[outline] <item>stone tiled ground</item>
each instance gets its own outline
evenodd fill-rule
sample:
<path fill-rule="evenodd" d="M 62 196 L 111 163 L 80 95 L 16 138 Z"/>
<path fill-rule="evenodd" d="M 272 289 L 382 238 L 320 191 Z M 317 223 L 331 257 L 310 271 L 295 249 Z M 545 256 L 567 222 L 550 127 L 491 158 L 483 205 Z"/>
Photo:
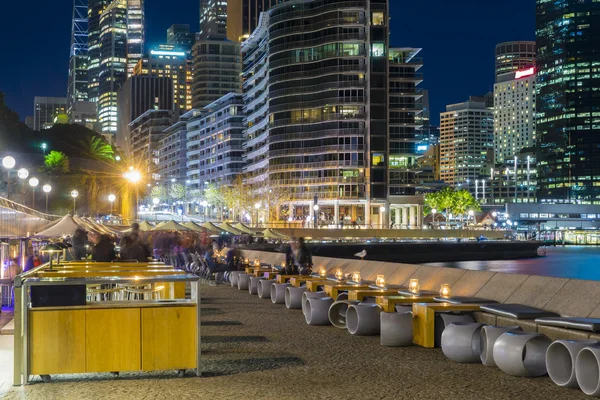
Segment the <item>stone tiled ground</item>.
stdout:
<path fill-rule="evenodd" d="M 475 365 L 460 365 L 447 360 L 439 349 L 407 348 L 386 348 L 379 345 L 379 337 L 352 337 L 346 332 L 330 327 L 311 327 L 306 325 L 300 310 L 291 310 L 225 286 L 212 287 L 204 286 L 203 291 L 203 312 L 202 321 L 203 377 L 176 378 L 174 372 L 154 374 L 123 374 L 117 379 L 104 375 L 55 377 L 51 384 L 41 384 L 37 376 L 34 383 L 23 387 L 13 388 L 5 395 L 5 399 L 178 399 L 342 399 L 346 398 L 367 399 L 545 399 L 588 399 L 579 391 L 558 388 L 547 378 L 528 379 L 510 377 L 496 369 Z"/>

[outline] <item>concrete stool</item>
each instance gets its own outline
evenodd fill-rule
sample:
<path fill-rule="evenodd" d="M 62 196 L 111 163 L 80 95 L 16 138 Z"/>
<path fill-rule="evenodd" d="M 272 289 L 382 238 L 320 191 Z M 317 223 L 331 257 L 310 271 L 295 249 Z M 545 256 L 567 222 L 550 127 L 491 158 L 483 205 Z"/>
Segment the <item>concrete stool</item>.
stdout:
<path fill-rule="evenodd" d="M 302 309 L 304 314 L 306 315 L 306 308 L 308 301 L 308 299 L 313 298 L 329 298 L 329 296 L 326 292 L 322 291 L 318 292 L 307 292 L 309 291 L 302 293 Z"/>
<path fill-rule="evenodd" d="M 230 278 L 230 283 L 232 287 L 237 287 L 238 281 L 238 276 L 243 272 L 241 271 L 231 271 Z"/>
<path fill-rule="evenodd" d="M 307 287 L 296 287 L 288 286 L 285 291 L 285 304 L 288 309 L 302 309 L 302 294 L 307 291 Z"/>
<path fill-rule="evenodd" d="M 304 305 L 304 310 L 305 320 L 307 324 L 312 325 L 329 325 L 330 323 L 328 315 L 328 311 L 330 307 L 334 301 L 331 297 L 312 297 L 307 299 Z"/>
<path fill-rule="evenodd" d="M 382 312 L 380 314 L 380 343 L 382 346 L 399 347 L 409 346 L 413 344 L 413 332 L 412 311 L 407 311 L 403 312 L 396 312 L 392 313 Z"/>
<path fill-rule="evenodd" d="M 291 285 L 288 283 L 283 284 L 275 283 L 271 285 L 270 292 L 271 296 L 271 300 L 273 304 L 284 304 L 285 302 L 285 294 L 286 288 Z"/>
<path fill-rule="evenodd" d="M 575 365 L 576 377 L 577 382 L 582 391 L 587 395 L 596 397 L 600 397 L 600 371 L 599 367 L 600 363 L 600 347 L 589 346 L 582 349 L 577 356 Z"/>
<path fill-rule="evenodd" d="M 275 280 L 269 280 L 263 279 L 258 281 L 258 286 L 257 291 L 258 293 L 258 297 L 262 299 L 270 299 L 271 297 L 271 293 L 270 291 L 271 287 L 275 282 Z"/>
<path fill-rule="evenodd" d="M 553 382 L 559 386 L 569 388 L 579 388 L 576 375 L 576 361 L 578 353 L 585 347 L 598 345 L 598 341 L 592 340 L 583 340 L 579 341 L 565 340 L 557 340 L 548 347 L 546 355 L 546 366 L 548 374 Z"/>
<path fill-rule="evenodd" d="M 346 315 L 348 307 L 351 305 L 359 304 L 359 301 L 342 300 L 338 300 L 331 305 L 328 312 L 328 316 L 329 320 L 334 327 L 341 329 L 347 329 L 346 322 Z"/>
<path fill-rule="evenodd" d="M 242 273 L 238 275 L 238 289 L 241 290 L 248 290 L 250 282 L 250 277 L 253 275 Z"/>
<path fill-rule="evenodd" d="M 459 363 L 476 363 L 481 362 L 481 341 L 480 334 L 483 324 L 479 323 L 469 323 L 455 322 L 446 327 L 442 333 L 441 342 L 442 351 L 447 358 Z"/>
<path fill-rule="evenodd" d="M 513 332 L 517 331 L 521 332 L 522 328 L 518 326 L 499 326 L 501 327 L 487 325 L 483 327 L 480 334 L 481 336 L 481 356 L 480 358 L 483 365 L 490 367 L 495 367 L 496 363 L 494 362 L 493 353 L 493 348 L 495 343 L 499 336 L 507 332 Z"/>
<path fill-rule="evenodd" d="M 475 321 L 471 314 L 463 314 L 441 313 L 437 313 L 435 317 L 435 325 L 434 329 L 435 341 L 435 346 L 440 348 L 441 344 L 441 339 L 444 329 L 452 323 L 460 322 L 465 323 L 474 323 Z"/>
<path fill-rule="evenodd" d="M 377 335 L 380 333 L 380 328 L 381 324 L 379 315 L 382 311 L 381 307 L 374 303 L 362 303 L 349 306 L 346 315 L 346 323 L 349 334 L 362 336 Z"/>
<path fill-rule="evenodd" d="M 552 341 L 544 335 L 536 333 L 514 332 L 507 332 L 498 337 L 494 345 L 493 352 L 493 358 L 499 369 L 509 375 L 527 377 L 533 377 L 542 376 L 547 373 L 546 364 L 546 352 Z"/>
<path fill-rule="evenodd" d="M 265 279 L 261 277 L 250 276 L 250 281 L 248 289 L 250 294 L 253 295 L 257 295 L 258 293 L 258 283 L 259 281 Z"/>

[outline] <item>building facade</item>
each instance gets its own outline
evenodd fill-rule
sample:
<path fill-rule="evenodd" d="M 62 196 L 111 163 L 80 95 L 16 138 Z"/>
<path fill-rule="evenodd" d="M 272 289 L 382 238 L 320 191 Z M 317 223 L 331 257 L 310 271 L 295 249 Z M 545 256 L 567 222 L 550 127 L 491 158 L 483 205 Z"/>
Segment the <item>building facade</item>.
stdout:
<path fill-rule="evenodd" d="M 474 196 L 483 204 L 532 203 L 537 202 L 536 194 L 538 181 L 537 162 L 535 147 L 523 148 L 518 154 L 509 159 L 505 159 L 503 163 L 497 163 L 490 171 L 489 176 L 481 176 L 482 180 L 476 180 Z"/>
<path fill-rule="evenodd" d="M 229 93 L 241 93 L 242 85 L 240 77 L 242 68 L 242 60 L 239 44 L 225 40 L 206 40 L 200 39 L 195 42 L 192 51 L 193 74 L 192 93 L 192 107 L 196 109 L 201 109 L 215 101 L 221 97 Z"/>
<path fill-rule="evenodd" d="M 71 39 L 68 78 L 67 101 L 68 105 L 67 110 L 69 116 L 71 117 L 75 102 L 84 102 L 88 100 L 88 0 L 74 0 L 73 7 Z"/>
<path fill-rule="evenodd" d="M 195 40 L 195 33 L 190 31 L 190 26 L 186 24 L 173 24 L 167 31 L 167 44 L 186 51 L 190 51 L 192 47 Z"/>
<path fill-rule="evenodd" d="M 494 124 L 493 111 L 486 107 L 485 102 L 471 101 L 446 106 L 446 111 L 440 114 L 440 177 L 446 183 L 452 186 L 473 189 L 475 180 L 482 176 L 487 176 L 494 165 Z"/>
<path fill-rule="evenodd" d="M 388 127 L 389 111 L 388 78 L 390 59 L 388 32 L 388 4 L 384 1 L 357 1 L 352 4 L 315 0 L 284 2 L 263 13 L 258 28 L 243 44 L 244 62 L 244 89 L 247 119 L 246 142 L 246 182 L 258 191 L 285 191 L 287 198 L 292 199 L 286 210 L 290 218 L 299 218 L 320 223 L 337 222 L 342 219 L 377 224 L 387 221 L 386 207 L 389 191 L 389 155 Z"/>
<path fill-rule="evenodd" d="M 87 13 L 88 19 L 88 100 L 97 103 L 99 95 L 99 77 L 101 69 L 101 40 L 100 42 L 101 31 L 100 20 L 103 12 L 109 3 L 109 0 L 89 0 Z"/>
<path fill-rule="evenodd" d="M 188 58 L 187 53 L 184 49 L 179 49 L 171 45 L 159 45 L 140 60 L 134 69 L 133 75 L 137 75 L 155 77 L 170 77 L 173 82 L 173 98 L 174 108 L 183 114 L 192 108 L 192 79 L 191 62 Z"/>
<path fill-rule="evenodd" d="M 60 114 L 66 114 L 67 110 L 67 98 L 61 97 L 40 97 L 36 96 L 34 99 L 33 118 L 33 130 L 38 131 L 51 128 L 54 124 L 54 119 Z"/>
<path fill-rule="evenodd" d="M 257 27 L 259 23 L 260 14 L 274 6 L 286 0 L 227 0 L 227 38 L 232 41 L 240 42 L 248 38 Z"/>
<path fill-rule="evenodd" d="M 200 0 L 200 26 L 199 37 L 203 40 L 222 40 L 227 38 L 227 24 L 228 4 L 228 0 Z"/>
<path fill-rule="evenodd" d="M 494 139 L 495 163 L 502 163 L 520 153 L 521 149 L 536 146 L 535 112 L 536 114 L 535 66 L 524 70 L 520 70 L 499 75 L 494 86 Z"/>
<path fill-rule="evenodd" d="M 176 112 L 172 110 L 166 110 L 152 109 L 143 113 L 129 124 L 129 129 L 131 154 L 131 158 L 137 164 L 141 164 L 147 174 L 156 174 L 158 169 L 155 155 L 158 148 L 159 142 L 165 135 L 164 130 L 172 126 L 177 117 Z"/>
<path fill-rule="evenodd" d="M 592 1 L 571 0 L 551 1 L 537 0 L 536 42 L 537 46 L 537 127 L 540 175 L 538 196 L 540 200 L 567 202 L 574 200 L 596 204 L 600 204 L 600 158 L 598 152 L 600 137 L 597 133 L 600 127 L 600 54 L 597 50 L 600 43 L 600 3 Z"/>
<path fill-rule="evenodd" d="M 536 43 L 532 41 L 514 41 L 512 42 L 505 42 L 497 45 L 495 51 L 495 69 L 496 79 L 503 74 L 528 69 L 536 65 Z"/>
<path fill-rule="evenodd" d="M 195 114 L 187 120 L 187 179 L 192 190 L 202 190 L 207 184 L 220 185 L 232 184 L 241 175 L 244 164 L 243 155 L 244 128 L 243 95 L 231 93 L 210 104 L 202 110 L 195 110 Z"/>
<path fill-rule="evenodd" d="M 190 119 L 200 114 L 199 110 L 190 110 L 184 114 L 172 125 L 164 130 L 165 136 L 159 140 L 158 148 L 155 156 L 158 166 L 157 174 L 153 179 L 165 183 L 173 180 L 183 182 L 187 181 L 187 124 Z"/>
<path fill-rule="evenodd" d="M 126 155 L 130 155 L 132 150 L 130 140 L 129 124 L 148 110 L 174 110 L 174 87 L 172 79 L 168 77 L 132 76 L 121 86 L 118 95 L 118 128 L 116 138 L 116 144 L 123 150 Z"/>

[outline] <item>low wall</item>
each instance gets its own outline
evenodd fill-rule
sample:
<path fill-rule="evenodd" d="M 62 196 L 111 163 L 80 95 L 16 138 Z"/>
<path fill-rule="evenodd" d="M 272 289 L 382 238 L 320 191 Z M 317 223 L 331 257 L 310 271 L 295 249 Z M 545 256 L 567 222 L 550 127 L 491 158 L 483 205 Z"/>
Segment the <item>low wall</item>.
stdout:
<path fill-rule="evenodd" d="M 463 229 L 450 230 L 438 229 L 319 229 L 297 228 L 277 228 L 277 231 L 291 237 L 318 238 L 383 238 L 414 239 L 459 238 L 466 239 L 479 237 L 483 236 L 489 239 L 504 239 L 512 233 L 508 231 L 477 230 Z"/>
<path fill-rule="evenodd" d="M 450 284 L 453 296 L 474 296 L 493 300 L 503 303 L 517 303 L 556 312 L 564 316 L 600 318 L 600 281 L 591 281 L 530 275 L 468 270 L 409 264 L 374 261 L 351 260 L 322 257 L 313 257 L 314 266 L 316 270 L 324 266 L 332 275 L 338 267 L 345 273 L 360 271 L 362 279 L 375 281 L 376 275 L 384 275 L 388 284 L 407 285 L 410 279 L 418 278 L 422 290 L 439 290 L 441 284 L 445 283 Z M 248 250 L 242 250 L 242 254 L 251 260 L 258 259 L 263 263 L 279 265 L 285 260 L 285 254 Z"/>

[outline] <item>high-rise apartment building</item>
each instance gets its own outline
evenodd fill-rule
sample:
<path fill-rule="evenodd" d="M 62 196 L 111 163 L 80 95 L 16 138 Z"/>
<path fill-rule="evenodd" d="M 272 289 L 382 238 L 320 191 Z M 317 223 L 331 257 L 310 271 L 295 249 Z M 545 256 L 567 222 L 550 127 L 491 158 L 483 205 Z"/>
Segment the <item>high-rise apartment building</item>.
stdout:
<path fill-rule="evenodd" d="M 299 2 L 284 2 L 263 13 L 258 28 L 243 44 L 244 62 L 244 101 L 247 121 L 246 140 L 246 183 L 259 193 L 284 190 L 291 203 L 282 212 L 293 218 L 308 218 L 312 223 L 316 210 L 319 223 L 327 221 L 352 220 L 362 223 L 387 224 L 386 206 L 389 192 L 389 145 L 398 150 L 394 159 L 405 154 L 403 148 L 388 140 L 389 101 L 388 78 L 390 64 L 395 64 L 395 56 L 390 60 L 388 37 L 388 5 L 386 1 L 366 0 L 349 3 L 315 0 Z M 407 66 L 406 75 L 414 74 L 417 63 Z M 393 71 L 399 84 L 403 66 Z M 397 107 L 411 102 L 399 95 Z M 414 84 L 416 79 L 411 75 L 409 81 Z"/>
<path fill-rule="evenodd" d="M 70 118 L 76 102 L 84 102 L 88 100 L 88 0 L 73 0 L 73 8 L 69 64 L 67 98 L 68 104 L 67 109 Z"/>
<path fill-rule="evenodd" d="M 163 77 L 134 75 L 127 80 L 121 87 L 118 93 L 117 102 L 118 128 L 116 138 L 116 145 L 122 148 L 125 154 L 130 155 L 132 150 L 129 140 L 130 136 L 128 125 L 145 112 L 152 109 L 163 110 L 174 110 L 174 85 L 171 77 Z"/>
<path fill-rule="evenodd" d="M 67 110 L 67 98 L 61 97 L 41 97 L 37 96 L 34 98 L 33 119 L 33 130 L 38 131 L 50 128 L 54 125 L 55 118 L 59 115 L 66 114 Z"/>
<path fill-rule="evenodd" d="M 535 66 L 528 69 L 505 73 L 498 76 L 494 89 L 494 150 L 496 163 L 503 163 L 520 153 L 521 149 L 535 146 L 536 142 L 535 120 L 536 104 L 536 96 L 535 85 L 536 79 Z"/>
<path fill-rule="evenodd" d="M 175 109 L 180 111 L 180 113 L 184 113 L 192 108 L 192 78 L 191 63 L 185 50 L 176 48 L 172 45 L 160 45 L 150 50 L 151 51 L 140 60 L 134 69 L 133 75 L 137 75 L 159 77 L 170 77 L 173 81 L 174 89 L 173 91 L 174 95 L 173 100 Z"/>
<path fill-rule="evenodd" d="M 101 69 L 101 44 L 100 40 L 101 32 L 100 20 L 103 12 L 109 3 L 109 0 L 89 0 L 87 12 L 88 22 L 88 99 L 93 102 L 98 102 L 99 93 L 99 77 Z"/>
<path fill-rule="evenodd" d="M 486 107 L 485 102 L 472 100 L 465 102 L 446 106 L 446 111 L 440 114 L 440 176 L 443 181 L 452 186 L 473 189 L 476 180 L 483 176 L 488 176 L 491 169 L 494 165 L 493 155 L 494 149 L 494 128 L 493 111 Z"/>
<path fill-rule="evenodd" d="M 187 181 L 187 126 L 189 120 L 200 115 L 200 110 L 190 110 L 184 114 L 172 125 L 164 130 L 165 135 L 159 142 L 156 157 L 158 161 L 158 168 L 157 175 L 154 177 L 156 181 L 161 181 L 165 183 L 175 180 L 181 182 Z"/>
<path fill-rule="evenodd" d="M 195 43 L 192 50 L 193 80 L 192 89 L 192 104 L 193 108 L 199 109 L 204 107 L 223 96 L 229 93 L 241 93 L 242 85 L 240 76 L 242 68 L 242 57 L 240 51 L 240 44 L 226 40 L 199 39 Z"/>
<path fill-rule="evenodd" d="M 496 79 L 503 74 L 528 69 L 535 66 L 536 60 L 536 44 L 532 41 L 516 41 L 512 42 L 506 42 L 498 44 L 495 51 L 495 65 Z"/>
<path fill-rule="evenodd" d="M 202 190 L 206 184 L 225 185 L 231 184 L 241 175 L 244 164 L 243 155 L 244 130 L 243 95 L 231 93 L 208 105 L 187 121 L 187 176 L 190 188 Z"/>
<path fill-rule="evenodd" d="M 537 0 L 536 44 L 537 48 L 537 120 L 539 184 L 538 201 L 578 201 L 600 204 L 600 158 L 598 154 L 600 139 L 598 132 L 600 128 L 600 51 L 600 2 L 588 0 L 573 0 L 547 1 Z"/>
<path fill-rule="evenodd" d="M 186 51 L 190 51 L 192 47 L 195 40 L 195 33 L 190 31 L 190 26 L 186 24 L 173 24 L 167 31 L 167 44 Z"/>
<path fill-rule="evenodd" d="M 158 171 L 157 162 L 154 156 L 160 141 L 165 135 L 165 129 L 170 128 L 177 118 L 175 111 L 171 110 L 150 109 L 132 121 L 129 125 L 129 140 L 131 152 L 131 157 L 137 164 L 147 162 L 145 168 L 147 173 L 154 174 Z"/>

